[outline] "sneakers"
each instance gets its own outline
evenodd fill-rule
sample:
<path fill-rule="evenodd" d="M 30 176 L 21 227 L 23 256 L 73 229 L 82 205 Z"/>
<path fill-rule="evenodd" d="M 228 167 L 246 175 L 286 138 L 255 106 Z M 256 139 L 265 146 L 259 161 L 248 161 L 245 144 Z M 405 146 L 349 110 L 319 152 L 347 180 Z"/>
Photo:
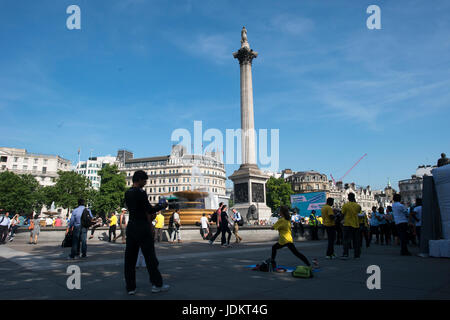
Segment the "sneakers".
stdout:
<path fill-rule="evenodd" d="M 347 255 L 343 255 L 339 258 L 342 260 L 348 260 L 349 256 Z"/>
<path fill-rule="evenodd" d="M 169 289 L 169 285 L 163 285 L 162 287 L 158 287 L 154 285 L 152 287 L 152 293 L 156 293 L 168 291 Z"/>
<path fill-rule="evenodd" d="M 130 291 L 128 291 L 128 295 L 135 295 L 136 291 L 134 290 Z"/>
<path fill-rule="evenodd" d="M 208 241 L 209 245 L 212 245 L 213 243 L 214 242 L 210 240 Z"/>

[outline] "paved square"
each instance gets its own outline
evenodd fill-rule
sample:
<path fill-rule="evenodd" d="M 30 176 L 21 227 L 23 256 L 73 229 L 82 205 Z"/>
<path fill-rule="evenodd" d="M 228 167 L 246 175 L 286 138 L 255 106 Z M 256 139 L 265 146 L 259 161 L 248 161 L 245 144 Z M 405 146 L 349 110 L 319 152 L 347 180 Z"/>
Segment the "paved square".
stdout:
<path fill-rule="evenodd" d="M 166 243 L 157 244 L 156 249 L 165 283 L 172 285 L 169 292 L 152 294 L 146 268 L 137 269 L 137 295 L 130 298 L 125 291 L 123 272 L 124 245 L 96 240 L 88 240 L 88 259 L 66 260 L 70 248 L 62 249 L 57 242 L 43 242 L 36 245 L 28 245 L 25 234 L 19 234 L 14 242 L 0 246 L 0 269 L 3 275 L 0 288 L 7 299 L 196 299 L 200 300 L 217 299 L 420 299 L 450 299 L 450 259 L 421 258 L 417 256 L 403 257 L 399 255 L 399 247 L 373 245 L 368 249 L 363 248 L 360 260 L 326 260 L 324 256 L 326 241 L 310 241 L 296 242 L 296 247 L 310 259 L 317 258 L 321 267 L 312 279 L 294 279 L 290 273 L 265 273 L 248 269 L 248 265 L 259 263 L 270 256 L 272 242 L 254 242 L 235 245 L 231 248 L 223 248 L 218 244 L 211 246 L 206 242 L 194 241 L 173 245 Z M 367 290 L 366 281 L 369 276 L 366 272 L 368 265 L 378 265 L 381 269 L 381 290 Z M 67 266 L 77 264 L 82 272 L 80 290 L 68 290 L 66 283 L 68 277 Z M 303 264 L 286 248 L 278 251 L 277 262 L 282 265 L 295 266 Z M 341 255 L 342 247 L 336 246 L 336 253 Z M 419 249 L 411 247 L 412 253 L 417 254 Z"/>

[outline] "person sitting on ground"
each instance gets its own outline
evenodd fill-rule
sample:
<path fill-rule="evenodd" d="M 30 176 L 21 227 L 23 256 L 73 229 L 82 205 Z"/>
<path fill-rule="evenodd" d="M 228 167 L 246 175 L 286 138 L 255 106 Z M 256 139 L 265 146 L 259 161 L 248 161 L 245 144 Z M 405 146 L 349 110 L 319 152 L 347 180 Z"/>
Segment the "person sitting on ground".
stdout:
<path fill-rule="evenodd" d="M 281 206 L 280 211 L 280 219 L 273 225 L 271 229 L 278 230 L 279 234 L 279 241 L 272 246 L 271 263 L 273 268 L 276 269 L 276 261 L 275 261 L 277 250 L 278 250 L 284 247 L 288 247 L 290 251 L 304 263 L 309 267 L 311 267 L 311 264 L 306 257 L 297 250 L 293 242 L 291 230 L 291 218 L 289 212 L 289 208 L 286 206 Z"/>

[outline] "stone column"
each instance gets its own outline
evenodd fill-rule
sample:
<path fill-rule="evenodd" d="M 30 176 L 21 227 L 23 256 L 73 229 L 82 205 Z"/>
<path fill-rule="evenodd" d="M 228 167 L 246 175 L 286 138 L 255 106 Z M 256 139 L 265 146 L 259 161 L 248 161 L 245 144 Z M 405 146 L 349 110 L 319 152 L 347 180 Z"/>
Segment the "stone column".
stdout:
<path fill-rule="evenodd" d="M 250 49 L 248 42 L 246 40 L 237 52 L 233 53 L 234 58 L 238 59 L 240 64 L 240 90 L 241 112 L 241 139 L 242 165 L 256 167 L 255 138 L 254 120 L 253 99 L 252 74 L 251 68 L 252 66 L 252 60 L 257 57 L 258 53 Z"/>

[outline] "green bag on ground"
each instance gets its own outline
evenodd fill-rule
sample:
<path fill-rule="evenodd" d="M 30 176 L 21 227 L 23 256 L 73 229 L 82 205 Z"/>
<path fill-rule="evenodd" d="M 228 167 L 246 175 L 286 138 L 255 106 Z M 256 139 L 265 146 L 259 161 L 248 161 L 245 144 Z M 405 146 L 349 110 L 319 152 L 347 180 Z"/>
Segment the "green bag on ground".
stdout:
<path fill-rule="evenodd" d="M 313 278 L 312 267 L 304 266 L 297 266 L 295 270 L 291 274 L 295 277 L 302 278 Z"/>

